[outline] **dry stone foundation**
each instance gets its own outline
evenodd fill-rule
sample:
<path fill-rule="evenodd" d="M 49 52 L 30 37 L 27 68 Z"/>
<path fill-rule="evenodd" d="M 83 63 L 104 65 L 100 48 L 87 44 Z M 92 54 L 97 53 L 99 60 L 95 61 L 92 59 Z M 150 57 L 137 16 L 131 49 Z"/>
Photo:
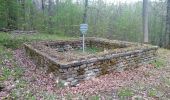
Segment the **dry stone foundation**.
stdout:
<path fill-rule="evenodd" d="M 82 47 L 82 43 L 81 39 L 77 39 L 62 41 L 45 41 L 29 43 L 25 43 L 25 51 L 28 56 L 34 61 L 38 68 L 39 67 L 44 67 L 44 70 L 49 73 L 53 73 L 60 79 L 66 82 L 70 85 L 73 86 L 77 84 L 81 81 L 87 80 L 93 77 L 97 77 L 101 75 L 107 74 L 116 71 L 121 71 L 119 72 L 129 69 L 133 69 L 144 63 L 146 63 L 155 59 L 158 47 L 146 44 L 142 44 L 113 40 L 104 39 L 100 38 L 87 38 L 85 42 L 86 44 L 86 48 L 95 48 L 100 49 L 95 52 L 90 52 L 82 53 L 81 51 Z"/>

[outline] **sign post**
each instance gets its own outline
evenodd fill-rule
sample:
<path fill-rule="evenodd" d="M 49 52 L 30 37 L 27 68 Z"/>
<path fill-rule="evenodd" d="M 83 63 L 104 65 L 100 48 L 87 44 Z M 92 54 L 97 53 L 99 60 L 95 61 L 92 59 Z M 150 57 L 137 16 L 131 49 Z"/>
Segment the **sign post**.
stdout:
<path fill-rule="evenodd" d="M 88 28 L 88 24 L 80 24 L 80 30 L 83 36 L 83 54 L 85 51 L 85 35 L 87 32 Z"/>

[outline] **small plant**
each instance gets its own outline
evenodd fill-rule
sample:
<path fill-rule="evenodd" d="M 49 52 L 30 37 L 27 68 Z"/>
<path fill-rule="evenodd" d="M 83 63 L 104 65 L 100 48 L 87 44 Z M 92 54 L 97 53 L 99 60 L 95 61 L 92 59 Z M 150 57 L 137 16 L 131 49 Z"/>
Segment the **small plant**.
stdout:
<path fill-rule="evenodd" d="M 64 88 L 65 86 L 65 82 L 60 80 L 57 84 L 57 87 L 60 88 Z"/>
<path fill-rule="evenodd" d="M 156 67 L 154 68 L 159 68 L 157 69 L 164 67 L 166 62 L 162 59 L 158 59 L 156 60 L 150 63 Z"/>
<path fill-rule="evenodd" d="M 57 96 L 54 94 L 49 93 L 45 93 L 43 96 L 43 100 L 57 100 Z"/>
<path fill-rule="evenodd" d="M 2 78 L 7 79 L 8 79 L 8 78 L 11 74 L 11 70 L 9 68 L 5 67 L 3 67 L 2 70 Z"/>
<path fill-rule="evenodd" d="M 27 81 L 25 80 L 17 80 L 17 84 L 16 87 L 19 88 L 23 88 L 27 85 Z"/>
<path fill-rule="evenodd" d="M 163 81 L 165 84 L 166 85 L 169 87 L 170 87 L 170 79 L 165 77 L 164 79 L 163 77 Z"/>
<path fill-rule="evenodd" d="M 1 54 L 4 50 L 3 46 L 0 45 L 0 52 Z"/>
<path fill-rule="evenodd" d="M 20 95 L 21 97 L 21 93 L 19 89 L 16 89 L 12 90 L 10 94 L 10 98 L 13 100 L 16 100 Z"/>
<path fill-rule="evenodd" d="M 157 95 L 157 91 L 155 89 L 151 89 L 148 91 L 148 95 L 151 97 L 155 97 Z"/>
<path fill-rule="evenodd" d="M 29 92 L 25 94 L 24 97 L 26 100 L 36 100 L 36 97 L 31 93 Z"/>
<path fill-rule="evenodd" d="M 16 67 L 13 72 L 13 76 L 14 74 L 15 78 L 19 78 L 23 73 L 23 70 L 21 68 L 17 67 Z"/>
<path fill-rule="evenodd" d="M 100 100 L 100 97 L 97 95 L 90 97 L 90 100 Z"/>
<path fill-rule="evenodd" d="M 118 92 L 118 96 L 121 97 L 130 97 L 134 94 L 133 91 L 127 88 L 126 88 L 124 89 L 123 89 Z"/>
<path fill-rule="evenodd" d="M 0 76 L 0 82 L 4 81 L 6 78 L 4 76 Z"/>

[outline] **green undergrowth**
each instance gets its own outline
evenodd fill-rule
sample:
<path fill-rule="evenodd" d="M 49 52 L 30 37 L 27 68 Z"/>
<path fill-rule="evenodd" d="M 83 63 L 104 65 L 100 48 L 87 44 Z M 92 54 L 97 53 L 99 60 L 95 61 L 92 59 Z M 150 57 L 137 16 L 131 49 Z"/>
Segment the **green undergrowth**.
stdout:
<path fill-rule="evenodd" d="M 86 53 L 94 54 L 102 51 L 102 49 L 95 47 L 86 47 L 85 50 Z M 84 51 L 81 49 L 76 50 L 79 52 L 80 52 Z"/>
<path fill-rule="evenodd" d="M 25 42 L 39 41 L 44 40 L 61 40 L 68 39 L 68 37 L 60 34 L 61 35 L 53 34 L 47 34 L 43 33 L 41 34 L 39 33 L 40 34 L 25 35 L 27 34 L 17 35 L 6 33 L 2 33 L 1 31 L 0 36 L 0 44 L 1 46 L 5 46 L 6 48 L 10 48 L 15 49 L 19 47 Z"/>
<path fill-rule="evenodd" d="M 154 65 L 154 67 L 159 69 L 165 67 L 166 63 L 166 61 L 162 59 L 156 59 L 156 60 L 151 62 L 152 65 Z"/>
<path fill-rule="evenodd" d="M 10 87 L 14 87 L 14 89 L 8 92 L 11 94 L 7 97 L 3 97 L 7 99 L 3 99 L 5 100 L 12 100 L 10 99 L 18 100 L 16 99 L 17 97 L 17 93 L 16 91 L 26 87 L 27 83 L 25 80 L 21 79 L 22 74 L 23 76 L 24 70 L 23 71 L 22 67 L 18 66 L 15 60 L 14 59 L 13 54 L 11 49 L 8 49 L 3 46 L 2 45 L 1 43 L 0 48 L 0 63 L 1 61 L 0 66 L 0 87 L 5 88 L 5 82 L 7 82 L 9 81 L 13 82 L 13 85 Z M 10 81 L 12 80 L 14 80 L 14 81 Z"/>
<path fill-rule="evenodd" d="M 129 88 L 123 88 L 118 91 L 118 96 L 122 98 L 126 97 L 130 97 L 134 95 L 134 92 Z"/>
<path fill-rule="evenodd" d="M 153 97 L 155 97 L 157 94 L 157 90 L 152 88 L 148 90 L 148 96 Z"/>
<path fill-rule="evenodd" d="M 96 95 L 95 96 L 91 96 L 90 99 L 91 100 L 100 100 L 100 97 Z"/>

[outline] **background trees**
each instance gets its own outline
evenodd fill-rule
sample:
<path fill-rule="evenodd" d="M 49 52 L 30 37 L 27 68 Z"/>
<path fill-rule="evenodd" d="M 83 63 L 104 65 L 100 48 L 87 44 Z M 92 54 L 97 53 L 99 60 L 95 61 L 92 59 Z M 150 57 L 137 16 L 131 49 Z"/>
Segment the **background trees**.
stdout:
<path fill-rule="evenodd" d="M 165 43 L 165 47 L 170 48 L 170 0 L 168 0 L 167 3 L 167 9 L 166 22 L 166 36 L 165 41 L 166 39 Z"/>
<path fill-rule="evenodd" d="M 148 0 L 143 0 L 143 27 L 144 41 L 146 43 L 148 43 L 149 39 L 148 38 Z"/>
<path fill-rule="evenodd" d="M 29 30 L 37 30 L 41 33 L 60 34 L 74 36 L 79 36 L 79 26 L 83 21 L 83 16 L 87 10 L 86 16 L 87 16 L 87 22 L 89 25 L 89 30 L 87 36 L 95 36 L 128 41 L 143 42 L 142 8 L 146 8 L 145 6 L 143 7 L 143 2 L 145 5 L 145 2 L 140 1 L 133 3 L 125 3 L 115 2 L 109 3 L 104 0 L 0 0 L 0 29 L 4 28 L 8 29 Z M 145 42 L 148 40 L 148 42 L 156 45 L 163 46 L 167 46 L 168 42 L 164 42 L 165 40 L 169 41 L 169 28 L 169 5 L 168 7 L 165 5 L 169 4 L 169 0 L 166 3 L 166 0 L 159 0 L 155 1 L 148 1 L 148 18 L 148 22 L 144 22 L 148 24 L 148 38 Z M 88 6 L 86 10 L 84 6 L 88 3 Z M 147 33 L 147 30 L 144 31 Z"/>

